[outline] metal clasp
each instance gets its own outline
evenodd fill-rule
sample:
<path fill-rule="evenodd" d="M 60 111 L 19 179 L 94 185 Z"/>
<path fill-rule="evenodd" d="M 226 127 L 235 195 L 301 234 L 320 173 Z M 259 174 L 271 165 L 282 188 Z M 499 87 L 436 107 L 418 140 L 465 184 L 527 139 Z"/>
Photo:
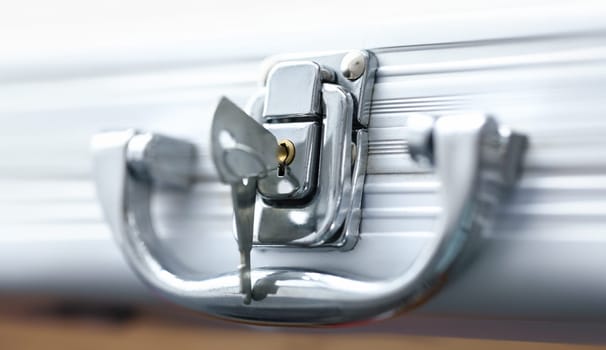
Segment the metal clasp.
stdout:
<path fill-rule="evenodd" d="M 227 133 L 231 135 L 242 134 L 242 125 L 247 124 L 246 134 L 258 140 L 268 131 L 278 142 L 278 153 L 282 152 L 283 161 L 278 154 L 275 161 L 264 164 L 254 176 L 257 184 L 254 215 L 253 245 L 292 247 L 338 247 L 346 249 L 353 247 L 358 232 L 362 185 L 366 168 L 367 146 L 367 108 L 373 83 L 376 60 L 370 52 L 356 51 L 357 54 L 326 56 L 294 61 L 284 61 L 274 65 L 267 77 L 263 91 L 252 104 L 257 107 L 250 112 L 250 117 L 262 123 L 264 131 L 251 125 L 244 114 L 225 123 L 224 109 L 218 109 L 215 116 L 213 135 Z M 252 142 L 247 142 L 249 162 L 274 153 L 276 146 Z M 220 174 L 225 168 L 223 154 L 233 151 L 216 141 L 213 145 L 214 159 Z M 248 171 L 242 171 L 242 178 L 250 178 Z M 240 216 L 240 211 L 236 208 L 233 215 Z M 244 136 L 240 141 L 235 137 L 235 143 L 244 142 Z M 244 167 L 244 159 L 237 165 Z"/>

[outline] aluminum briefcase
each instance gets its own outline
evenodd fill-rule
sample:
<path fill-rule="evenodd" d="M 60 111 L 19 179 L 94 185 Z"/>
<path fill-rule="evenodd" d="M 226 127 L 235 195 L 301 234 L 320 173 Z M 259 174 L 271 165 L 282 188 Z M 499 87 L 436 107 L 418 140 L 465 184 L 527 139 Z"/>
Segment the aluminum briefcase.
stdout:
<path fill-rule="evenodd" d="M 288 38 L 286 48 L 250 59 L 234 53 L 234 61 L 213 60 L 213 52 L 205 63 L 122 73 L 49 79 L 59 89 L 44 97 L 48 87 L 39 82 L 6 82 L 2 112 L 11 127 L 0 130 L 6 164 L 1 187 L 8 196 L 1 230 L 33 235 L 43 231 L 65 237 L 53 243 L 57 249 L 69 241 L 85 271 L 103 266 L 101 277 L 79 279 L 82 291 L 105 280 L 118 280 L 121 297 L 143 293 L 108 238 L 111 230 L 132 270 L 148 286 L 176 303 L 222 318 L 253 323 L 285 325 L 331 325 L 383 319 L 408 311 L 412 317 L 446 315 L 455 317 L 605 321 L 606 213 L 606 48 L 605 8 L 596 4 L 576 12 L 563 5 L 548 12 L 509 12 L 453 19 L 439 23 L 443 30 L 414 38 L 378 34 L 427 28 L 418 22 L 383 24 L 374 32 L 364 28 L 343 36 L 349 38 L 364 32 L 364 39 L 342 41 L 359 48 L 338 50 L 333 41 L 298 48 Z M 57 253 L 44 238 L 20 251 L 37 252 L 39 258 L 56 261 Z M 68 260 L 47 266 L 46 284 L 51 291 L 67 287 L 54 281 Z M 23 259 L 9 252 L 15 242 L 7 239 L 1 259 L 12 264 Z M 7 278 L 6 288 L 22 289 L 30 267 L 22 277 Z M 37 135 L 36 142 L 27 144 L 15 130 Z M 215 44 L 225 57 L 234 49 L 224 43 Z M 99 243 L 105 255 L 82 256 L 97 249 Z M 49 126 L 39 122 L 44 117 L 54 121 Z M 23 195 L 31 206 L 24 210 Z"/>

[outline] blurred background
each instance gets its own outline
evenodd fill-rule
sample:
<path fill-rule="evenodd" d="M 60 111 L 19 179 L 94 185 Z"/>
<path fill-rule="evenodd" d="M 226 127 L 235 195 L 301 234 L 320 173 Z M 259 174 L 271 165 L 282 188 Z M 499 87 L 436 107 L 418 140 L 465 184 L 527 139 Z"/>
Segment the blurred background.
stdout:
<path fill-rule="evenodd" d="M 31 0 L 0 1 L 0 349 L 164 349 L 248 348 L 281 349 L 393 349 L 397 348 L 424 349 L 577 349 L 599 347 L 606 330 L 602 324 L 528 321 L 403 317 L 381 323 L 341 329 L 307 329 L 256 327 L 205 318 L 164 301 L 138 282 L 124 262 L 98 209 L 91 180 L 88 138 L 111 118 L 117 126 L 141 123 L 179 133 L 176 123 L 205 114 L 211 97 L 224 92 L 243 104 L 258 85 L 262 59 L 275 54 L 340 49 L 354 47 L 369 48 L 442 41 L 455 41 L 470 35 L 465 26 L 477 19 L 486 23 L 504 17 L 533 22 L 538 34 L 551 32 L 553 16 L 564 20 L 557 23 L 561 30 L 585 31 L 585 22 L 565 19 L 598 16 L 590 11 L 600 1 L 574 2 L 554 0 L 495 1 L 475 0 L 453 1 L 253 1 L 119 0 L 89 1 L 68 0 L 40 1 Z M 515 23 L 485 28 L 485 32 L 513 36 L 520 30 Z"/>

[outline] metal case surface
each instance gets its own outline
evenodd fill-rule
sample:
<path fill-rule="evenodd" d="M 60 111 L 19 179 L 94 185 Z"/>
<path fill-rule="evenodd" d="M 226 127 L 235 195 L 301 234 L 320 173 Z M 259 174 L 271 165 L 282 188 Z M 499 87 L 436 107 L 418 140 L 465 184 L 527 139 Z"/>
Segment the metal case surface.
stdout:
<path fill-rule="evenodd" d="M 368 168 L 364 190 L 360 244 L 351 253 L 254 251 L 255 264 L 276 264 L 358 273 L 370 277 L 389 277 L 410 265 L 431 235 L 431 227 L 440 211 L 435 194 L 439 183 L 410 160 L 406 143 L 399 136 L 405 132 L 407 114 L 483 111 L 531 137 L 520 183 L 498 212 L 496 222 L 482 240 L 482 248 L 467 269 L 412 315 L 420 317 L 465 317 L 606 322 L 606 119 L 606 9 L 600 4 L 581 11 L 555 7 L 548 13 L 530 11 L 524 20 L 507 13 L 465 17 L 467 29 L 452 35 L 436 33 L 415 37 L 399 34 L 385 40 L 384 34 L 431 28 L 439 19 L 403 24 L 384 24 L 379 33 L 367 35 L 369 39 L 321 40 L 314 46 L 287 46 L 288 51 L 326 50 L 342 45 L 372 48 L 380 62 L 370 109 Z M 34 291 L 134 299 L 147 294 L 122 261 L 98 208 L 92 182 L 88 138 L 98 130 L 139 127 L 188 139 L 205 149 L 213 103 L 219 95 L 230 94 L 243 106 L 255 88 L 260 62 L 271 50 L 256 47 L 228 62 L 214 61 L 184 66 L 183 57 L 143 70 L 121 71 L 119 59 L 105 64 L 112 69 L 99 77 L 89 70 L 71 71 L 63 66 L 63 75 L 43 79 L 7 74 L 0 91 L 0 119 L 6 122 L 0 130 L 0 207 L 3 213 L 0 219 L 0 288 L 5 291 Z M 232 234 L 228 188 L 218 182 L 208 152 L 202 152 L 198 172 L 200 182 L 192 194 L 159 193 L 153 202 L 158 227 L 168 252 L 180 257 L 177 265 L 204 275 L 231 268 L 238 259 Z M 444 28 L 458 28 L 462 18 L 443 21 Z M 497 26 L 481 31 L 492 23 L 508 23 L 509 29 Z M 200 255 L 213 262 L 201 267 Z M 558 23 L 548 31 L 542 23 Z M 12 72 L 7 62 L 1 71 Z M 22 266 L 18 275 L 10 267 Z M 99 293 L 108 284 L 116 287 Z"/>

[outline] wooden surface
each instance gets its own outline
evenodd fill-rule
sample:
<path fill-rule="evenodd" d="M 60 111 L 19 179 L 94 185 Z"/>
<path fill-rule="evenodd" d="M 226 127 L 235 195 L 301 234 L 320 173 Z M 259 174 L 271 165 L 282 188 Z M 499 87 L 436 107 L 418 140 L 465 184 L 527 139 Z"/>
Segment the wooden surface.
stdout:
<path fill-rule="evenodd" d="M 345 349 L 349 350 L 406 349 L 551 349 L 606 349 L 605 346 L 506 341 L 437 337 L 421 337 L 365 330 L 361 328 L 351 328 L 344 332 L 267 328 L 255 328 L 200 318 L 196 315 L 180 309 L 173 310 L 165 305 L 154 308 L 108 305 L 69 303 L 61 303 L 40 299 L 1 298 L 0 303 L 0 349 L 144 349 L 148 350 L 161 349 L 259 349 L 268 350 L 279 349 L 332 350 Z"/>
<path fill-rule="evenodd" d="M 197 327 L 176 327 L 148 321 L 138 321 L 127 325 L 117 326 L 107 326 L 54 322 L 26 322 L 3 319 L 0 323 L 0 349 L 149 349 L 259 349 L 270 350 L 275 349 L 304 350 L 339 349 L 355 350 L 360 349 L 528 349 L 590 349 L 599 347 L 562 344 L 460 339 L 452 338 L 435 338 L 374 334 L 341 334 L 335 335 L 301 334 L 235 330 L 201 329 Z"/>

